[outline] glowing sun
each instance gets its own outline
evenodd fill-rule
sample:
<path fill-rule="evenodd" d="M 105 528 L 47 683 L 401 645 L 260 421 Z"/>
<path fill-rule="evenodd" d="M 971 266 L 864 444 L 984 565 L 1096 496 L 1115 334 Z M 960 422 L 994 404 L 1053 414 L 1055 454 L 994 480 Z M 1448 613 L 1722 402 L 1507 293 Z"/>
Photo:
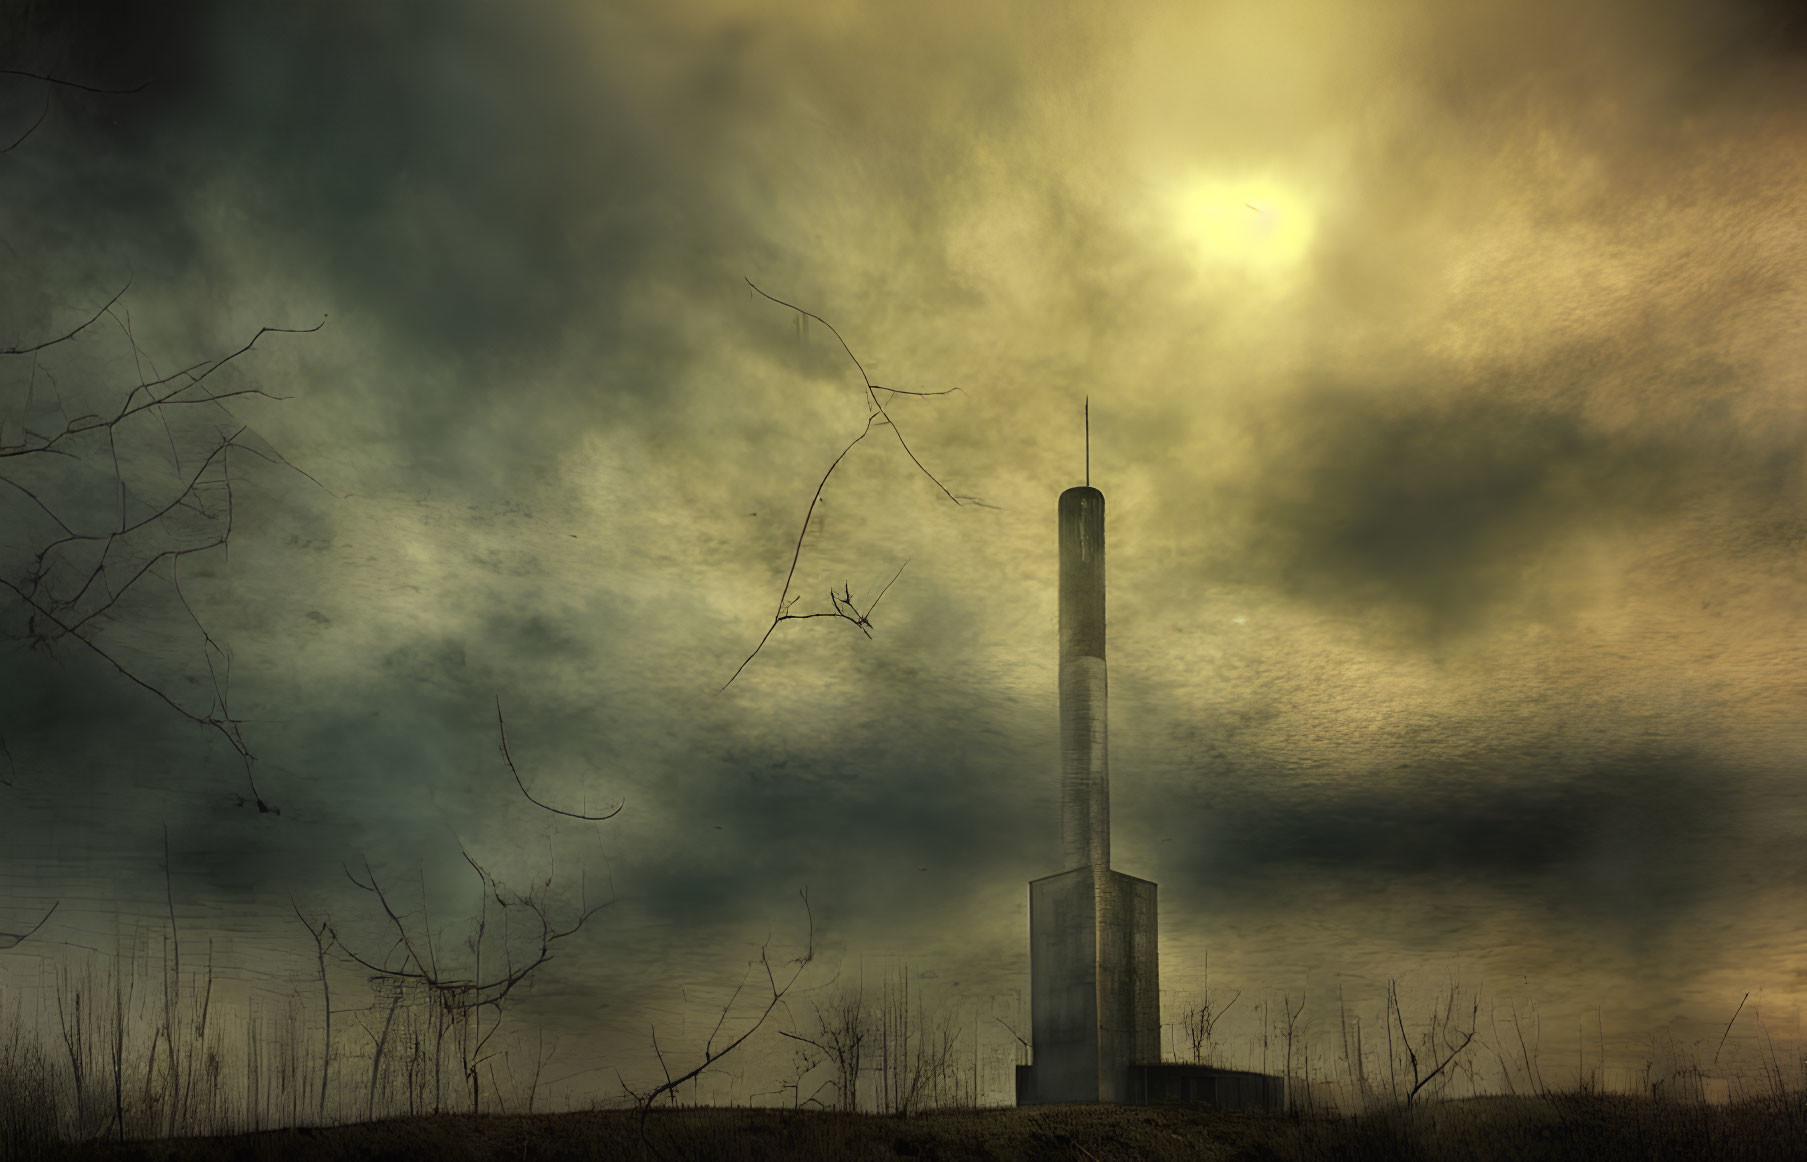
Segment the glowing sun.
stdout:
<path fill-rule="evenodd" d="M 1252 274 L 1282 274 L 1297 266 L 1306 255 L 1314 233 L 1314 216 L 1304 199 L 1274 181 L 1200 177 L 1181 184 L 1170 194 L 1170 218 L 1180 241 L 1196 252 L 1197 259 L 1206 269 L 1230 269 Z"/>

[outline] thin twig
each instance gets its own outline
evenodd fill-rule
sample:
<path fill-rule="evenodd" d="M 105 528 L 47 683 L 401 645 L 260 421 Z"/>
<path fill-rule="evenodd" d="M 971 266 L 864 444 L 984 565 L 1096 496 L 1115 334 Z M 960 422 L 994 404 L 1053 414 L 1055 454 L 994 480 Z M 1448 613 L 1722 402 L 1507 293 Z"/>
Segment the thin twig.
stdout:
<path fill-rule="evenodd" d="M 838 330 L 823 317 L 769 294 L 747 279 L 747 285 L 765 299 L 819 322 L 832 333 L 860 375 L 868 400 L 869 412 L 862 430 L 839 452 L 820 479 L 810 501 L 796 539 L 773 618 L 752 651 L 742 661 L 720 690 L 724 692 L 758 655 L 782 621 L 836 616 L 850 622 L 870 639 L 870 616 L 878 596 L 862 611 L 854 602 L 849 588 L 840 593 L 829 591 L 831 609 L 799 613 L 791 612 L 798 598 L 790 593 L 806 537 L 827 482 L 853 448 L 870 434 L 875 426 L 890 426 L 910 461 L 956 505 L 974 504 L 983 507 L 993 507 L 973 497 L 954 494 L 925 466 L 910 447 L 894 418 L 889 414 L 879 393 L 925 398 L 936 397 L 964 391 L 957 387 L 936 391 L 898 389 L 872 383 L 864 367 Z M 880 598 L 896 579 L 896 573 L 879 593 Z"/>
<path fill-rule="evenodd" d="M 148 82 L 143 82 L 129 89 L 116 89 L 96 87 L 45 74 L 10 68 L 0 68 L 0 75 L 17 77 L 36 80 L 49 84 L 71 88 L 86 92 L 105 95 L 130 95 L 146 89 Z"/>
<path fill-rule="evenodd" d="M 28 607 L 28 636 L 33 647 L 51 650 L 59 639 L 74 638 L 128 679 L 192 722 L 216 730 L 241 758 L 250 795 L 239 802 L 255 804 L 260 812 L 279 814 L 262 796 L 255 779 L 254 757 L 229 709 L 230 652 L 213 639 L 181 588 L 179 567 L 182 556 L 218 548 L 228 552 L 234 514 L 230 454 L 236 448 L 285 467 L 324 489 L 318 480 L 277 454 L 245 443 L 247 427 L 219 431 L 217 441 L 192 471 L 184 471 L 164 407 L 220 404 L 243 395 L 282 399 L 256 386 L 217 391 L 205 381 L 253 348 L 267 334 L 305 334 L 320 330 L 326 320 L 307 328 L 262 327 L 235 351 L 150 381 L 142 375 L 147 363 L 133 332 L 130 315 L 115 308 L 132 283 L 131 278 L 86 320 L 52 339 L 0 349 L 0 355 L 32 355 L 34 378 L 39 352 L 76 338 L 104 316 L 116 320 L 141 374 L 111 414 L 66 415 L 61 430 L 41 434 L 24 425 L 19 442 L 0 445 L 0 459 L 45 455 L 75 456 L 71 446 L 86 435 L 105 438 L 118 505 L 107 527 L 86 528 L 58 513 L 52 499 L 7 476 L 0 479 L 55 523 L 58 533 L 38 546 L 23 573 L 0 581 Z M 160 684 L 146 679 L 96 639 L 103 624 L 129 592 L 167 560 L 175 596 L 201 634 L 201 651 L 210 679 L 212 703 L 205 711 L 190 710 Z M 181 475 L 175 495 L 136 519 L 128 519 L 118 433 L 128 420 L 152 410 L 163 425 Z M 128 565 L 119 561 L 135 543 L 127 540 L 163 528 L 184 509 L 217 526 L 214 535 L 196 540 L 180 529 L 178 543 L 161 547 Z"/>
<path fill-rule="evenodd" d="M 0 153 L 9 153 L 21 145 L 35 133 L 42 125 L 47 117 L 50 107 L 50 91 L 47 87 L 44 93 L 44 98 L 38 117 L 17 138 L 3 148 L 0 148 Z"/>
<path fill-rule="evenodd" d="M 872 383 L 863 366 L 835 327 L 822 317 L 769 294 L 747 279 L 747 284 L 757 293 L 773 302 L 816 320 L 829 329 L 858 370 L 873 408 L 896 433 L 900 444 L 916 466 L 956 505 L 963 504 L 961 498 L 952 493 L 934 474 L 927 469 L 909 448 L 901 432 L 876 394 L 880 389 L 899 394 L 926 395 L 948 394 L 946 392 L 930 393 L 907 392 L 899 389 L 882 388 Z"/>
<path fill-rule="evenodd" d="M 630 1089 L 622 1082 L 622 1089 L 634 1099 L 639 1108 L 639 1131 L 644 1148 L 657 1153 L 646 1133 L 647 1115 L 654 1104 L 665 1094 L 674 1094 L 684 1084 L 700 1076 L 712 1066 L 733 1052 L 759 1030 L 784 1000 L 814 956 L 813 913 L 805 887 L 799 894 L 805 908 L 808 925 L 807 943 L 802 955 L 786 963 L 794 969 L 784 985 L 778 985 L 769 957 L 768 945 L 762 945 L 757 964 L 765 970 L 771 992 L 769 1001 L 750 1026 L 731 1042 L 718 1050 L 713 1047 L 714 1038 L 725 1021 L 746 980 L 745 974 L 726 1005 L 706 1045 L 703 1060 L 689 1071 L 674 1077 L 665 1066 L 663 1054 L 658 1055 L 667 1080 L 642 1094 Z M 659 1052 L 654 1028 L 654 1048 Z"/>
<path fill-rule="evenodd" d="M 1716 1064 L 1731 1029 L 1748 998 L 1750 994 L 1747 992 L 1741 1000 L 1732 1017 L 1728 1022 L 1720 1043 L 1716 1050 L 1713 1061 Z"/>
<path fill-rule="evenodd" d="M 18 355 L 32 353 L 68 341 L 99 320 L 124 294 L 131 287 L 132 277 L 128 276 L 125 284 L 99 309 L 88 319 L 67 333 L 56 338 L 31 345 L 0 348 L 0 355 Z"/>
<path fill-rule="evenodd" d="M 496 705 L 500 752 L 514 780 L 524 796 L 535 805 L 555 814 L 586 821 L 601 821 L 611 819 L 623 809 L 624 801 L 602 815 L 588 815 L 564 810 L 551 806 L 536 798 L 527 790 L 509 751 L 500 699 L 497 694 Z"/>
<path fill-rule="evenodd" d="M 0 932 L 0 939 L 6 939 L 11 941 L 4 949 L 12 949 L 39 931 L 61 904 L 58 900 L 50 908 L 31 928 L 21 933 Z"/>

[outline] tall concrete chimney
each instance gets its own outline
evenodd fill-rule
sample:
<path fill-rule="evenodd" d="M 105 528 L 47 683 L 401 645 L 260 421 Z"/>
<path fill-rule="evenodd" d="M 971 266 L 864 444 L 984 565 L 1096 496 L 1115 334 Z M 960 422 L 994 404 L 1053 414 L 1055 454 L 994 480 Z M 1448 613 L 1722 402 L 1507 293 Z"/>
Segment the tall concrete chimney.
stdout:
<path fill-rule="evenodd" d="M 1109 788 L 1107 709 L 1108 684 L 1105 651 L 1105 587 L 1104 494 L 1084 485 L 1066 490 L 1059 498 L 1059 689 L 1061 760 L 1062 849 L 1064 866 L 1071 868 L 1089 866 L 1102 871 L 1110 867 Z"/>
<path fill-rule="evenodd" d="M 1105 537 L 1103 493 L 1089 485 L 1089 403 L 1087 410 L 1087 485 L 1064 490 L 1058 504 L 1059 578 L 1059 722 L 1061 749 L 1061 834 L 1064 871 L 1030 883 L 1032 1066 L 1018 1068 L 1018 1104 L 1128 1101 L 1130 1066 L 1159 1062 L 1159 1023 L 1156 884 L 1111 869 L 1105 629 Z"/>

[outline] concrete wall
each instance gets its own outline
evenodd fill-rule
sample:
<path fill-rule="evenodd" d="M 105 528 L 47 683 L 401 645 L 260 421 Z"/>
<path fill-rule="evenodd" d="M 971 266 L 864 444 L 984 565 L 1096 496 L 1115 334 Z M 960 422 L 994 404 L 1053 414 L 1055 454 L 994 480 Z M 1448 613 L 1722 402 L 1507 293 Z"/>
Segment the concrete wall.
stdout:
<path fill-rule="evenodd" d="M 1285 1082 L 1282 1077 L 1190 1064 L 1149 1064 L 1131 1066 L 1129 1103 L 1152 1105 L 1205 1105 L 1224 1108 L 1280 1110 L 1284 1108 Z"/>
<path fill-rule="evenodd" d="M 1033 1102 L 1097 1101 L 1099 1072 L 1096 955 L 1096 904 L 1092 868 L 1082 867 L 1030 882 L 1030 951 L 1033 1075 Z"/>
<path fill-rule="evenodd" d="M 1130 1101 L 1129 1066 L 1159 1061 L 1159 983 L 1157 958 L 1156 885 L 1112 870 L 1097 875 L 1087 866 L 1035 881 L 1030 884 L 1030 918 L 1033 1079 L 1030 1095 L 1019 1100 L 1042 1102 Z"/>
<path fill-rule="evenodd" d="M 1101 1058 L 1099 1101 L 1129 1102 L 1128 1070 L 1131 1065 L 1159 1062 L 1160 1052 L 1156 884 L 1112 870 L 1100 878 L 1098 955 Z"/>

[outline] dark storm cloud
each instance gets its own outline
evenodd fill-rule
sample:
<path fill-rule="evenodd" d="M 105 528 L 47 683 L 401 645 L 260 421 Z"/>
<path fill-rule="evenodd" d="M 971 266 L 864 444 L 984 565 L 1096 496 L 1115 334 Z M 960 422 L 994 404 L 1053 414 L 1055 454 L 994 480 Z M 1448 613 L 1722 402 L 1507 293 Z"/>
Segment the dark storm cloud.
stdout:
<path fill-rule="evenodd" d="M 612 415 L 608 400 L 623 395 L 657 397 L 686 356 L 679 318 L 637 317 L 632 303 L 657 285 L 714 298 L 745 272 L 718 265 L 727 242 L 744 236 L 735 183 L 711 172 L 735 165 L 726 108 L 751 116 L 763 98 L 746 74 L 743 33 L 688 39 L 650 14 L 615 11 L 595 14 L 601 27 L 578 36 L 549 10 L 509 10 L 486 4 L 336 5 L 179 7 L 166 24 L 137 10 L 63 22 L 58 55 L 147 86 L 131 97 L 82 96 L 82 114 L 29 159 L 38 180 L 17 191 L 33 201 L 34 245 L 62 239 L 96 266 L 190 273 L 236 280 L 220 266 L 219 212 L 227 213 L 239 268 L 275 272 L 313 290 L 287 305 L 285 316 L 325 313 L 405 354 L 389 369 L 390 352 L 362 351 L 362 376 L 383 380 L 380 403 L 415 472 L 471 473 L 476 431 L 501 444 L 478 457 L 484 468 L 505 456 L 517 487 L 543 466 L 573 408 Z M 644 52 L 606 56 L 619 42 L 670 39 L 672 70 Z M 586 359 L 592 371 L 579 396 L 553 371 L 569 358 Z M 325 406 L 368 405 L 326 384 Z"/>
<path fill-rule="evenodd" d="M 1054 845 L 1046 834 L 1055 815 L 1052 791 L 1025 802 L 1019 785 L 1004 776 L 1021 755 L 987 728 L 982 713 L 950 717 L 937 711 L 973 702 L 958 689 L 945 689 L 926 706 L 902 707 L 819 741 L 771 742 L 750 746 L 725 737 L 726 749 L 685 781 L 693 790 L 675 828 L 691 854 L 681 861 L 646 869 L 642 890 L 658 908 L 704 909 L 719 920 L 742 914 L 774 884 L 808 884 L 814 899 L 842 914 L 872 919 L 928 891 L 956 902 L 967 892 L 995 882 L 1026 878 Z"/>
<path fill-rule="evenodd" d="M 1404 878 L 1471 881 L 1548 896 L 1547 905 L 1611 911 L 1615 901 L 1591 896 L 1585 879 L 1576 886 L 1554 882 L 1549 874 L 1580 869 L 1607 855 L 1633 889 L 1624 905 L 1658 914 L 1716 886 L 1705 880 L 1737 834 L 1744 811 L 1734 774 L 1698 755 L 1646 752 L 1592 764 L 1563 776 L 1505 766 L 1491 772 L 1371 772 L 1342 790 L 1278 793 L 1212 780 L 1207 832 L 1194 838 L 1172 829 L 1193 851 L 1192 874 L 1202 882 L 1232 882 L 1231 869 L 1261 875 L 1312 866 L 1375 887 Z"/>
<path fill-rule="evenodd" d="M 1260 911 L 1280 896 L 1333 892 L 1347 900 L 1381 896 L 1399 901 L 1406 940 L 1414 928 L 1412 900 L 1430 892 L 1481 893 L 1474 906 L 1582 925 L 1627 946 L 1650 950 L 1661 946 L 1710 909 L 1722 908 L 1754 879 L 1799 875 L 1799 863 L 1746 844 L 1751 803 L 1742 790 L 1742 774 L 1699 754 L 1651 749 L 1585 765 L 1563 775 L 1489 764 L 1460 771 L 1375 771 L 1339 789 L 1320 784 L 1288 794 L 1254 782 L 1214 779 L 1198 784 L 1205 797 L 1179 790 L 1160 826 L 1172 838 L 1168 893 L 1232 912 Z"/>
<path fill-rule="evenodd" d="M 257 215 L 253 228 L 286 238 L 285 256 L 315 260 L 348 310 L 381 314 L 404 345 L 480 360 L 479 374 L 495 375 L 505 360 L 525 361 L 560 336 L 582 304 L 642 273 L 654 234 L 649 219 L 662 205 L 675 210 L 693 194 L 675 180 L 635 109 L 607 105 L 570 39 L 534 17 L 488 5 L 237 9 L 214 31 L 214 91 L 196 93 L 194 141 L 205 158 L 229 161 Z M 604 308 L 585 315 L 605 344 L 618 319 Z"/>
<path fill-rule="evenodd" d="M 1255 437 L 1271 453 L 1269 477 L 1251 488 L 1256 537 L 1250 575 L 1331 606 L 1356 608 L 1400 600 L 1426 609 L 1439 629 L 1466 630 L 1522 587 L 1569 538 L 1596 529 L 1653 534 L 1690 502 L 1728 502 L 1740 521 L 1762 518 L 1798 526 L 1807 515 L 1799 503 L 1800 451 L 1779 432 L 1742 428 L 1729 414 L 1741 382 L 1736 370 L 1704 355 L 1662 368 L 1698 405 L 1692 423 L 1608 433 L 1574 407 L 1550 406 L 1549 396 L 1586 402 L 1591 390 L 1585 353 L 1565 353 L 1545 363 L 1490 377 L 1486 384 L 1389 383 L 1386 395 L 1333 384 L 1305 387 L 1285 401 L 1284 420 L 1260 424 Z M 1783 549 L 1799 535 L 1771 526 L 1768 549 Z M 1536 397 L 1514 391 L 1519 383 L 1537 384 Z"/>

